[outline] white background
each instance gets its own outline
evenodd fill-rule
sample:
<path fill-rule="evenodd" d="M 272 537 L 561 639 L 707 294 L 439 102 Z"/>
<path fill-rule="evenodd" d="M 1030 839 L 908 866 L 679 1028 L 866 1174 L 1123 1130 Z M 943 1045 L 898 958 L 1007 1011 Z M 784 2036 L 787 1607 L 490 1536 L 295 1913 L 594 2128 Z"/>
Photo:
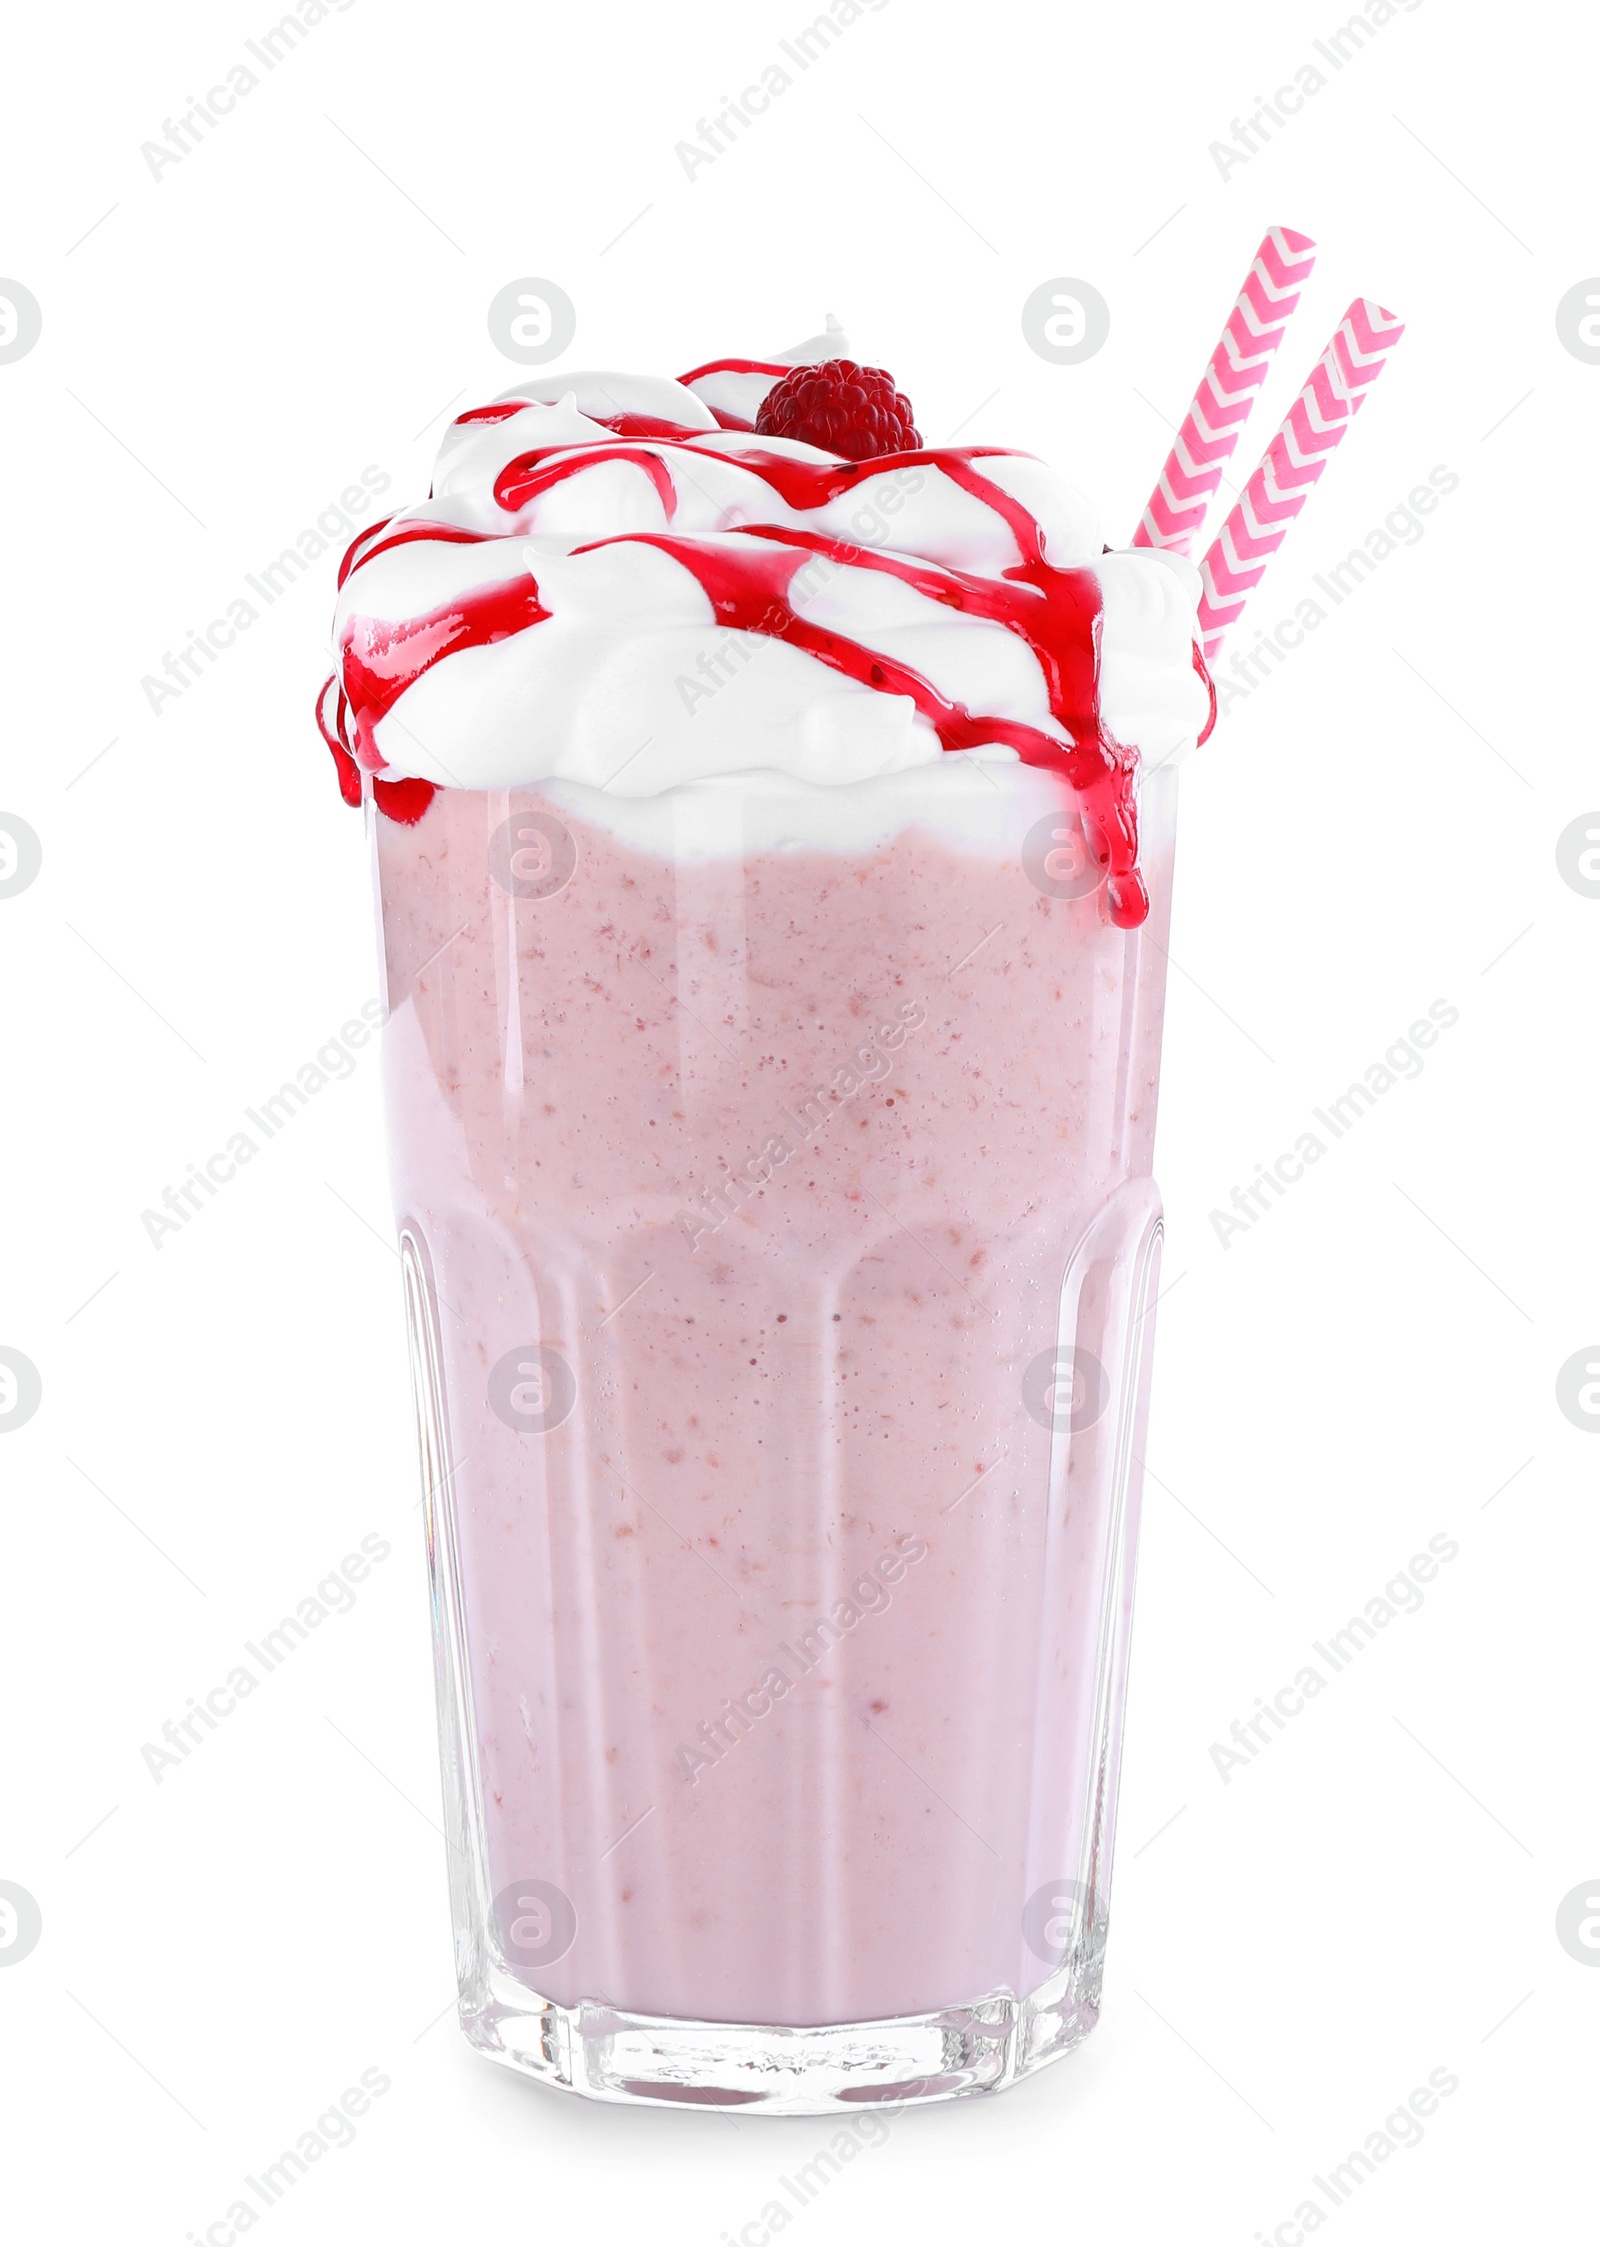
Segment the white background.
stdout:
<path fill-rule="evenodd" d="M 1600 905 L 1560 879 L 1556 837 L 1598 802 L 1591 676 L 1598 369 L 1561 348 L 1554 307 L 1600 264 L 1591 171 L 1596 34 L 1577 12 L 1427 1 L 1397 13 L 1265 151 L 1221 177 L 1208 145 L 1314 55 L 1346 9 L 1287 0 L 1050 11 L 886 0 L 691 183 L 673 147 L 811 18 L 800 4 L 598 9 L 360 1 L 326 19 L 192 154 L 153 179 L 139 149 L 275 20 L 270 6 L 33 9 L 11 26 L 0 266 L 44 306 L 42 341 L 0 374 L 7 811 L 40 834 L 43 873 L 0 907 L 7 1097 L 0 1339 L 40 1368 L 43 1406 L 5 1440 L 6 1757 L 0 1874 L 38 1899 L 43 1939 L 3 1973 L 5 2180 L 23 2236 L 183 2243 L 369 2068 L 392 2087 L 260 2225 L 297 2241 L 735 2237 L 834 2125 L 603 2110 L 518 2082 L 456 2038 L 410 1412 L 373 1051 L 157 1251 L 140 1216 L 349 1018 L 376 986 L 364 841 L 311 727 L 337 549 L 157 716 L 140 685 L 371 462 L 420 496 L 444 418 L 514 380 L 484 326 L 490 296 L 520 274 L 556 279 L 578 306 L 573 363 L 676 370 L 810 334 L 830 309 L 912 395 L 925 434 L 1033 448 L 1059 462 L 1125 540 L 1264 224 L 1311 231 L 1323 254 L 1241 472 L 1353 294 L 1372 293 L 1410 323 L 1402 348 L 1252 607 L 1270 625 L 1440 463 L 1461 480 L 1426 525 L 1226 719 L 1187 775 L 1159 1167 L 1170 1216 L 1106 2014 L 1081 2053 L 1000 2099 L 902 2116 L 795 2223 L 846 2242 L 972 2234 L 1247 2243 L 1274 2228 L 1436 2068 L 1460 2088 L 1326 2223 L 1351 2241 L 1567 2236 L 1589 2196 L 1596 1974 L 1557 1942 L 1558 1903 L 1599 1871 L 1589 1649 L 1599 1440 L 1557 1410 L 1557 1370 L 1596 1339 L 1593 1006 Z M 371 1533 L 394 1547 L 359 1596 L 158 1786 L 140 1749 Z M 1224 1250 L 1209 1215 L 1439 998 L 1460 1021 L 1302 1183 Z M 1209 1751 L 1439 1532 L 1461 1548 L 1427 1593 L 1226 1785 Z M 1112 306 L 1110 342 L 1084 366 L 1049 366 L 1023 341 L 1021 302 L 1055 275 L 1091 280 Z"/>

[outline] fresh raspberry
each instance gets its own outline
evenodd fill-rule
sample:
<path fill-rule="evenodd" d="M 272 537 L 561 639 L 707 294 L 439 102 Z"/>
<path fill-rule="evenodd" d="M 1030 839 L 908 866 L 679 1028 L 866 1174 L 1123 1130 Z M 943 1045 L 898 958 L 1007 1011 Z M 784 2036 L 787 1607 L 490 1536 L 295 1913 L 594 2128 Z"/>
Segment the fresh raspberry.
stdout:
<path fill-rule="evenodd" d="M 756 433 L 801 440 L 858 462 L 920 447 L 922 440 L 914 425 L 909 400 L 895 389 L 892 377 L 882 369 L 864 367 L 844 358 L 796 367 L 770 390 L 757 413 Z"/>

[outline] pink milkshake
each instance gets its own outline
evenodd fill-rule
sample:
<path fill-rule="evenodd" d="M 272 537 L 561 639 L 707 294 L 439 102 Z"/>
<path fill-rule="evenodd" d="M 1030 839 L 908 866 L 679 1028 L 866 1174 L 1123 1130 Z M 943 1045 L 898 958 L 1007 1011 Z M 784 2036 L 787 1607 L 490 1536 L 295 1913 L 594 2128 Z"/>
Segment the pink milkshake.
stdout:
<path fill-rule="evenodd" d="M 461 418 L 446 438 L 431 500 L 365 534 L 348 556 L 325 724 L 348 794 L 370 803 L 389 1011 L 384 1059 L 429 1523 L 463 2024 L 478 2047 L 544 2079 L 607 2099 L 821 2108 L 997 2088 L 1078 2042 L 1098 2010 L 1160 1217 L 1151 1175 L 1176 758 L 1207 724 L 1207 684 L 1192 652 L 1196 573 L 1165 555 L 1105 553 L 1086 505 L 1024 455 L 923 448 L 892 385 L 856 370 L 732 361 L 676 383 L 571 375 Z"/>

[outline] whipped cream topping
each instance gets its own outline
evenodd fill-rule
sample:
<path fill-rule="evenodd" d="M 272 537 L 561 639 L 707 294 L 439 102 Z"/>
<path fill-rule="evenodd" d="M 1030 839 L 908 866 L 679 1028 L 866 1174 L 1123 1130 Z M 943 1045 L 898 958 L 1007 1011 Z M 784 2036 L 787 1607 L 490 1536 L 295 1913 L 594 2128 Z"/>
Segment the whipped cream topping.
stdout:
<path fill-rule="evenodd" d="M 753 432 L 762 396 L 795 363 L 842 352 L 843 335 L 830 331 L 778 360 L 714 362 L 679 381 L 602 371 L 532 379 L 456 419 L 443 438 L 429 499 L 365 530 L 346 555 L 334 628 L 340 666 L 319 713 L 347 786 L 372 773 L 379 808 L 414 819 L 436 786 L 484 789 L 563 781 L 629 799 L 745 772 L 834 788 L 933 765 L 952 753 L 1057 768 L 1076 788 L 1108 868 L 1111 914 L 1131 926 L 1142 915 L 1132 785 L 1137 761 L 1161 762 L 1191 744 L 1208 724 L 1210 690 L 1194 644 L 1199 575 L 1188 562 L 1152 548 L 1106 553 L 1092 508 L 1034 457 L 987 447 L 933 448 L 853 464 L 811 445 Z"/>

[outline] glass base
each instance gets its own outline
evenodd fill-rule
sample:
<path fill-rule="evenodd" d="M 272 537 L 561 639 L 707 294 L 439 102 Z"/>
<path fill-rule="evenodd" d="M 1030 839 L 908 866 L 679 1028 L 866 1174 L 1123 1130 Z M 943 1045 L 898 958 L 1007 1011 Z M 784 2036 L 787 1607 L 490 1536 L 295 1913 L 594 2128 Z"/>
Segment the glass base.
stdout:
<path fill-rule="evenodd" d="M 460 2024 L 473 2048 L 517 2071 L 588 2098 L 620 2104 L 758 2108 L 776 2115 L 813 2115 L 874 2105 L 918 2105 L 1004 2089 L 1081 2044 L 1099 2017 L 1099 1982 L 1064 1970 L 1023 2000 L 1002 1992 L 935 2012 L 866 2022 L 799 2027 L 697 2021 L 629 2013 L 590 2000 L 571 2007 L 540 1999 L 509 1977 L 493 1973 L 476 2003 L 464 1996 Z"/>

